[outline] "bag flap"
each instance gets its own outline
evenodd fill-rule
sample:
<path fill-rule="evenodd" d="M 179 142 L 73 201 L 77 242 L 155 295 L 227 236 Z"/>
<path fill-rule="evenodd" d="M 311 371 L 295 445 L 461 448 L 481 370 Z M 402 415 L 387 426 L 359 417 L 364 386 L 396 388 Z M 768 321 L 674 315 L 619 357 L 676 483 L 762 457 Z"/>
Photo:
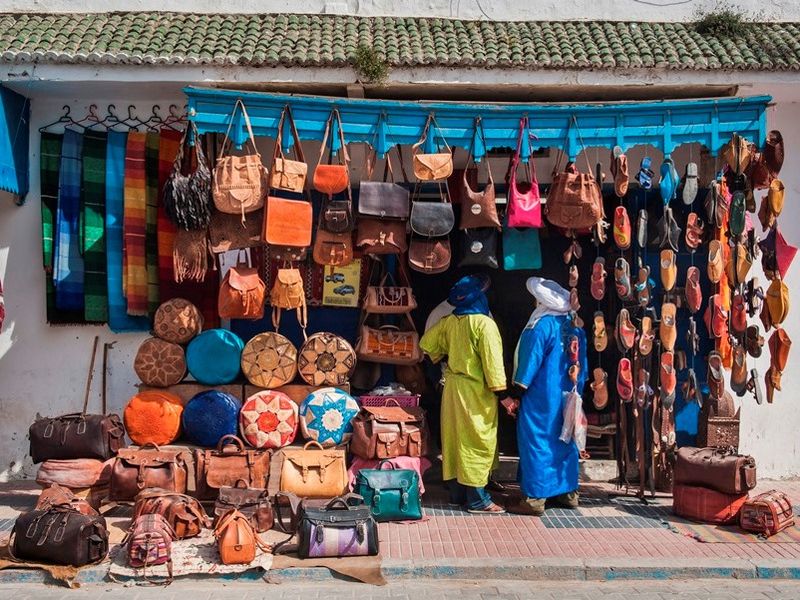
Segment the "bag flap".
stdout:
<path fill-rule="evenodd" d="M 305 176 L 307 173 L 308 165 L 304 162 L 287 159 L 283 159 L 278 157 L 274 159 L 273 167 L 273 171 L 277 173 L 282 173 L 290 175 L 300 175 Z"/>
<path fill-rule="evenodd" d="M 257 268 L 241 267 L 232 267 L 228 272 L 226 276 L 228 280 L 228 284 L 235 289 L 244 292 L 265 286 L 260 279 Z"/>
<path fill-rule="evenodd" d="M 448 153 L 434 153 L 432 154 L 415 154 L 414 157 L 415 162 L 433 172 L 441 170 L 449 165 L 449 173 L 441 178 L 449 176 L 452 172 L 452 154 Z"/>
<path fill-rule="evenodd" d="M 154 450 L 120 449 L 118 453 L 118 459 L 127 464 L 137 466 L 141 465 L 157 467 L 172 463 L 178 463 L 179 459 L 180 451 Z"/>
<path fill-rule="evenodd" d="M 363 482 L 370 488 L 376 491 L 389 490 L 404 490 L 408 491 L 418 487 L 418 475 L 416 471 L 412 469 L 363 469 L 358 472 L 357 479 L 357 485 Z"/>
<path fill-rule="evenodd" d="M 411 213 L 410 222 L 412 230 L 417 234 L 432 237 L 439 237 L 447 235 L 453 228 L 455 221 L 454 212 L 452 206 L 449 202 L 431 202 L 415 201 L 412 206 Z"/>
<path fill-rule="evenodd" d="M 410 206 L 410 194 L 407 189 L 397 184 L 389 182 L 377 182 L 365 181 L 360 184 L 358 203 L 358 209 L 361 214 L 393 218 L 408 218 Z"/>
<path fill-rule="evenodd" d="M 375 407 L 368 407 L 366 406 L 361 408 L 372 417 L 376 421 L 384 423 L 405 423 L 420 422 L 423 418 L 423 409 L 417 408 L 405 408 L 397 406 Z M 405 332 L 409 334 L 414 332 Z"/>
<path fill-rule="evenodd" d="M 337 462 L 344 461 L 343 452 L 339 451 L 334 452 L 324 451 L 312 451 L 284 452 L 284 456 L 285 460 L 290 462 L 301 469 L 326 469 Z"/>
<path fill-rule="evenodd" d="M 303 285 L 302 275 L 298 269 L 279 269 L 277 275 L 277 279 L 283 286 Z"/>
<path fill-rule="evenodd" d="M 217 457 L 207 457 L 205 463 L 205 479 L 209 487 L 217 488 L 234 485 L 240 478 L 249 481 L 250 475 L 246 456 L 230 456 L 225 458 Z"/>
<path fill-rule="evenodd" d="M 267 490 L 242 488 L 223 486 L 219 489 L 218 501 L 221 503 L 236 506 L 255 505 L 264 502 L 268 502 L 269 496 Z"/>

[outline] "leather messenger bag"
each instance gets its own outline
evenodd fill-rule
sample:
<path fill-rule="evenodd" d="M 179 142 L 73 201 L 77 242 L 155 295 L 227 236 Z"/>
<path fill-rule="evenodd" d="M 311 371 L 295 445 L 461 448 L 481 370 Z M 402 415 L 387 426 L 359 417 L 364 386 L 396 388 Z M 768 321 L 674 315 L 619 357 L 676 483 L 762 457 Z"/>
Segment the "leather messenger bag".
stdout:
<path fill-rule="evenodd" d="M 674 470 L 674 479 L 676 484 L 707 487 L 726 494 L 745 494 L 756 486 L 756 464 L 753 457 L 736 454 L 733 450 L 720 448 L 703 448 L 683 447 L 678 450 L 676 464 Z"/>
<path fill-rule="evenodd" d="M 194 492 L 194 469 L 191 453 L 182 449 L 164 449 L 151 442 L 138 448 L 126 448 L 120 450 L 112 468 L 109 498 L 113 501 L 133 501 L 140 492 L 146 488 L 159 488 L 171 492 L 186 493 L 187 489 Z"/>
<path fill-rule="evenodd" d="M 353 433 L 350 445 L 351 452 L 357 456 L 367 460 L 392 458 L 400 456 L 420 457 L 426 455 L 427 451 L 429 433 L 424 409 L 413 407 L 402 407 L 395 401 L 396 406 L 374 407 L 364 406 L 353 422 Z"/>
<path fill-rule="evenodd" d="M 225 435 L 219 441 L 216 449 L 210 450 L 196 450 L 197 479 L 198 485 L 197 496 L 202 499 L 216 499 L 221 487 L 234 486 L 242 479 L 249 487 L 259 489 L 266 489 L 269 478 L 271 452 L 267 450 L 246 449 L 243 441 L 235 435 Z"/>

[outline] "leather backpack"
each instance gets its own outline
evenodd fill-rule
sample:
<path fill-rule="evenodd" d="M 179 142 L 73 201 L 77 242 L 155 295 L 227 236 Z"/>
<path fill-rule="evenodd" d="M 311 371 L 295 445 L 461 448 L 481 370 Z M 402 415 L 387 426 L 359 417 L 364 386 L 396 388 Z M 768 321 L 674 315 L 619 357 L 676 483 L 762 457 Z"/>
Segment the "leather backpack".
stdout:
<path fill-rule="evenodd" d="M 159 488 L 172 492 L 185 493 L 188 489 L 193 492 L 195 488 L 193 460 L 190 453 L 184 450 L 172 449 L 163 449 L 151 442 L 138 448 L 126 448 L 121 450 L 115 460 L 112 470 L 109 494 L 109 499 L 113 501 L 133 501 L 140 492 L 146 488 Z"/>
<path fill-rule="evenodd" d="M 422 408 L 401 407 L 394 399 L 394 406 L 388 405 L 383 407 L 363 406 L 353 422 L 353 433 L 350 444 L 350 451 L 355 455 L 366 460 L 394 458 L 400 456 L 420 457 L 428 453 L 429 432 L 425 412 Z"/>
<path fill-rule="evenodd" d="M 261 449 L 246 449 L 243 441 L 235 435 L 225 435 L 219 440 L 216 449 L 195 450 L 195 459 L 197 470 L 197 498 L 212 500 L 217 497 L 220 488 L 234 485 L 240 481 L 244 481 L 249 487 L 257 489 L 266 489 L 269 482 L 271 451 Z"/>
<path fill-rule="evenodd" d="M 453 173 L 453 160 L 452 151 L 438 127 L 435 121 L 434 115 L 431 113 L 428 117 L 421 137 L 418 142 L 414 144 L 412 148 L 413 156 L 413 167 L 414 173 L 418 180 L 425 181 L 446 180 Z M 432 126 L 438 132 L 446 152 L 441 152 L 426 154 L 417 152 L 426 140 Z M 435 139 L 436 131 L 430 133 Z"/>
<path fill-rule="evenodd" d="M 159 514 L 150 513 L 133 517 L 133 524 L 127 538 L 128 565 L 134 568 L 142 568 L 142 574 L 145 580 L 152 583 L 157 583 L 147 578 L 147 568 L 164 564 L 167 564 L 168 576 L 165 582 L 157 582 L 167 584 L 171 582 L 173 577 L 172 553 L 172 543 L 176 538 L 175 532 L 165 518 Z"/>
<path fill-rule="evenodd" d="M 278 127 L 269 182 L 271 188 L 297 193 L 301 193 L 305 190 L 308 166 L 305 161 L 300 140 L 290 108 L 287 104 L 282 112 Z M 298 160 L 290 160 L 284 155 L 282 143 L 284 124 L 288 121 L 293 139 L 293 147 Z"/>
<path fill-rule="evenodd" d="M 226 319 L 261 319 L 264 315 L 265 307 L 266 285 L 259 276 L 257 268 L 248 267 L 239 263 L 228 270 L 221 283 L 218 294 L 218 311 L 221 318 Z"/>
<path fill-rule="evenodd" d="M 232 509 L 236 509 L 248 518 L 253 528 L 258 532 L 265 532 L 272 528 L 274 521 L 273 507 L 267 490 L 250 488 L 244 480 L 238 480 L 235 485 L 220 487 L 218 497 L 214 505 L 214 514 L 217 522 Z"/>
<path fill-rule="evenodd" d="M 302 276 L 299 270 L 294 268 L 284 268 L 278 270 L 270 296 L 273 309 L 272 322 L 277 333 L 279 329 L 282 309 L 296 309 L 297 320 L 304 332 L 307 324 L 307 308 Z"/>
<path fill-rule="evenodd" d="M 325 132 L 321 143 L 319 159 L 313 175 L 313 186 L 319 192 L 330 195 L 342 192 L 349 188 L 350 184 L 349 175 L 349 158 L 342 128 L 341 117 L 337 109 L 333 109 L 327 121 Z M 333 136 L 331 130 L 334 126 L 338 128 L 340 147 L 338 152 L 339 164 L 331 164 L 333 152 Z M 331 134 L 331 144 L 329 160 L 329 164 L 323 164 L 324 153 L 328 148 L 328 138 Z"/>
<path fill-rule="evenodd" d="M 260 541 L 248 518 L 242 513 L 236 509 L 232 509 L 220 518 L 214 532 L 217 543 L 221 564 L 249 564 L 255 559 L 257 547 L 269 552 L 269 548 Z"/>
<path fill-rule="evenodd" d="M 175 539 L 184 539 L 198 536 L 204 528 L 210 526 L 210 520 L 199 501 L 194 498 L 184 494 L 158 488 L 146 488 L 135 497 L 134 513 L 133 520 L 145 514 L 157 514 L 164 518 L 173 531 Z"/>
<path fill-rule="evenodd" d="M 251 123 L 244 104 L 240 98 L 235 104 L 214 171 L 212 185 L 212 194 L 215 206 L 221 212 L 241 215 L 243 223 L 245 220 L 245 213 L 256 211 L 263 207 L 267 191 L 266 180 L 266 173 L 257 149 Z M 253 153 L 236 156 L 229 154 L 232 143 L 229 136 L 238 108 L 241 108 L 243 118 L 246 125 Z"/>

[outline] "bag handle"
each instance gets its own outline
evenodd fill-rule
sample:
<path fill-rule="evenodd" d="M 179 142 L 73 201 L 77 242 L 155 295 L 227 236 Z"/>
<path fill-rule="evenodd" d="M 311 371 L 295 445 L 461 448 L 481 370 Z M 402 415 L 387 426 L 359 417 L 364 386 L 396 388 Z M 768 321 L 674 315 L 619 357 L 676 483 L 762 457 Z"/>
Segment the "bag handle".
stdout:
<path fill-rule="evenodd" d="M 318 447 L 319 450 L 324 450 L 324 447 L 318 442 L 314 440 L 312 440 L 303 445 L 303 449 L 304 451 L 309 449 L 310 446 L 314 446 Z"/>
<path fill-rule="evenodd" d="M 419 147 L 426 141 L 431 125 L 435 128 L 434 132 L 431 134 L 435 141 L 436 129 L 448 153 L 452 154 L 452 150 L 448 144 L 437 123 L 433 111 L 428 116 L 426 122 L 421 138 L 412 147 L 412 154 L 416 154 Z"/>
<path fill-rule="evenodd" d="M 338 128 L 338 133 L 340 138 L 341 148 L 341 152 L 338 156 L 339 163 L 345 166 L 349 165 L 349 157 L 341 123 L 341 117 L 338 109 L 334 108 L 331 113 L 327 121 L 325 130 L 320 149 L 318 164 L 322 164 L 323 157 L 327 148 L 327 142 L 333 122 L 335 121 Z M 329 157 L 329 163 L 330 165 L 333 157 L 332 144 L 331 140 L 331 147 Z"/>
<path fill-rule="evenodd" d="M 218 442 L 217 447 L 217 451 L 222 452 L 224 448 L 226 440 L 233 440 L 240 451 L 243 452 L 245 451 L 245 446 L 243 441 L 237 436 L 233 434 L 225 434 Z"/>
<path fill-rule="evenodd" d="M 150 447 L 156 448 L 155 449 L 160 452 L 161 451 L 161 447 L 157 444 L 153 442 L 145 442 L 147 443 L 143 444 L 138 448 L 141 450 Z"/>
<path fill-rule="evenodd" d="M 305 163 L 305 160 L 299 135 L 296 128 L 295 122 L 293 118 L 290 106 L 287 104 L 282 111 L 278 127 L 278 130 L 273 154 L 273 158 L 278 157 L 284 160 L 285 156 L 282 145 L 284 122 L 288 120 L 292 137 L 294 142 L 293 146 L 295 154 L 300 162 Z"/>
<path fill-rule="evenodd" d="M 220 152 L 220 157 L 224 156 L 227 144 L 231 141 L 229 136 L 234 120 L 238 106 L 241 107 L 243 116 L 249 136 L 249 140 L 253 147 L 254 154 L 260 157 L 255 141 L 255 137 L 252 128 L 250 120 L 244 103 L 241 99 L 237 99 L 236 103 L 233 110 Z"/>
<path fill-rule="evenodd" d="M 325 510 L 330 510 L 335 506 L 339 505 L 343 506 L 345 510 L 349 511 L 352 507 L 348 503 L 349 500 L 354 500 L 363 502 L 363 498 L 361 495 L 353 493 L 349 493 L 344 495 L 336 497 L 329 501 L 325 507 Z"/>
<path fill-rule="evenodd" d="M 379 462 L 377 466 L 377 470 L 397 470 L 397 466 L 388 459 L 384 459 Z M 391 469 L 383 469 L 384 465 L 388 465 Z"/>

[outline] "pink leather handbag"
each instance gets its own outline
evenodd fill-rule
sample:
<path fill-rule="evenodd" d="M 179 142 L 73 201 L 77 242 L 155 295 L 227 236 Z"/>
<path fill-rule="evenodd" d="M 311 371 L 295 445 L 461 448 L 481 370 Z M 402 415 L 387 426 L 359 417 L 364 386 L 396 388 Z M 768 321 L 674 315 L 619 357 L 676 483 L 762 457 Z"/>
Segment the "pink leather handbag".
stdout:
<path fill-rule="evenodd" d="M 520 162 L 520 152 L 523 135 L 528 129 L 527 117 L 521 119 L 516 153 L 512 159 L 508 176 L 509 184 L 507 218 L 507 226 L 519 228 L 539 228 L 543 227 L 540 195 L 538 183 L 532 156 L 526 166 L 529 182 L 519 185 L 516 180 L 517 168 Z"/>

